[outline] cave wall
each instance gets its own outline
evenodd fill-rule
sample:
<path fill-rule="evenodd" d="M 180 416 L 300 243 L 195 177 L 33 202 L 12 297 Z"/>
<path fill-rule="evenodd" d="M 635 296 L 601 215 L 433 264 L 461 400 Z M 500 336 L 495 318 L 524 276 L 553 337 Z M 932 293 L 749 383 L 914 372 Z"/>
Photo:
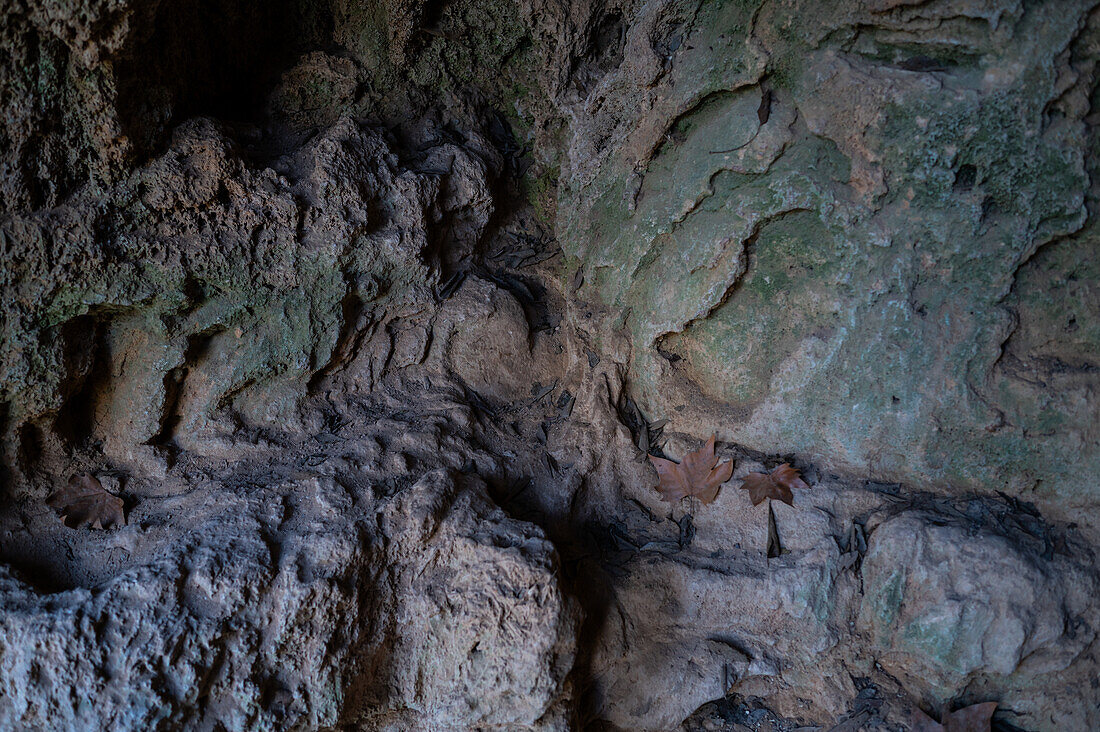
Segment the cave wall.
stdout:
<path fill-rule="evenodd" d="M 0 705 L 0 721 L 81 725 L 322 725 L 562 728 L 596 722 L 624 729 L 670 729 L 733 687 L 807 721 L 836 722 L 867 679 L 932 709 L 996 698 L 1025 729 L 1095 727 L 1097 507 L 1100 292 L 1095 225 L 1097 2 L 934 1 L 294 0 L 266 3 L 18 0 L 0 24 L 1 435 L 0 622 L 14 640 L 0 651 L 0 676 L 24 692 Z M 768 526 L 731 486 L 708 508 L 661 505 L 644 452 L 680 457 L 714 432 L 737 477 L 792 460 L 814 486 L 775 512 L 786 552 L 767 556 Z M 125 493 L 133 527 L 111 532 L 66 529 L 43 499 L 79 467 Z M 492 261 L 542 261 L 538 275 Z M 148 645 L 173 665 L 145 663 Z"/>
<path fill-rule="evenodd" d="M 117 456 L 140 461 L 199 431 L 212 410 L 240 402 L 239 420 L 257 427 L 290 416 L 312 380 L 320 378 L 359 311 L 423 301 L 479 243 L 495 210 L 491 195 L 500 181 L 517 175 L 511 158 L 516 142 L 512 127 L 534 126 L 534 112 L 504 102 L 525 95 L 531 55 L 515 6 L 466 2 L 433 9 L 424 4 L 291 3 L 269 4 L 92 3 L 61 9 L 42 3 L 22 4 L 4 16 L 0 93 L 6 111 L 1 141 L 4 341 L 0 390 L 8 467 L 16 471 L 44 433 L 72 446 L 92 438 Z M 180 392 L 179 383 L 198 363 L 225 361 L 201 396 Z M 302 146 L 342 118 L 387 130 L 381 139 L 346 123 L 323 151 L 301 152 Z M 453 28 L 482 28 L 459 44 Z"/>
<path fill-rule="evenodd" d="M 545 368 L 552 359 L 532 363 L 523 309 L 507 291 L 483 279 L 453 280 L 461 264 L 482 249 L 501 201 L 518 195 L 513 126 L 523 122 L 499 97 L 520 94 L 499 70 L 514 60 L 518 76 L 527 73 L 518 10 L 509 4 L 247 3 L 159 2 L 18 3 L 4 10 L 0 94 L 5 110 L 0 147 L 0 249 L 3 253 L 0 376 L 0 625 L 1 729 L 151 729 L 564 727 L 573 713 L 569 685 L 581 612 L 563 590 L 558 552 L 538 526 L 506 515 L 489 494 L 497 462 L 475 446 L 473 416 L 455 372 L 477 387 L 484 354 L 454 322 L 476 322 L 515 333 L 516 371 Z M 82 469 L 125 501 L 125 527 L 68 526 L 46 504 L 46 498 Z M 456 43 L 454 28 L 475 24 L 484 32 Z M 482 391 L 516 396 L 496 377 Z M 452 311 L 435 319 L 445 287 Z"/>
<path fill-rule="evenodd" d="M 614 41 L 617 55 L 583 87 L 564 84 L 558 94 L 572 120 L 562 175 L 559 234 L 584 282 L 578 296 L 599 304 L 628 329 L 631 376 L 645 413 L 765 451 L 798 453 L 859 476 L 952 490 L 1003 490 L 1066 516 L 1096 507 L 1097 405 L 1096 134 L 1094 114 L 1098 17 L 1093 3 L 958 2 L 648 3 L 601 11 L 631 20 Z"/>
<path fill-rule="evenodd" d="M 161 3 L 93 3 L 63 11 L 31 2 L 7 14 L 0 89 L 6 110 L 2 152 L 5 222 L 6 306 L 3 398 L 12 423 L 59 407 L 65 373 L 59 328 L 90 311 L 188 297 L 183 284 L 200 288 L 206 276 L 151 257 L 110 271 L 93 262 L 137 229 L 150 210 L 132 168 L 169 143 L 171 126 L 198 113 L 301 130 L 348 113 L 398 124 L 436 95 L 456 119 L 472 120 L 491 107 L 534 147 L 536 164 L 523 171 L 523 188 L 555 222 L 582 300 L 604 307 L 609 325 L 628 329 L 630 379 L 646 414 L 765 451 L 796 453 L 854 474 L 945 489 L 1001 489 L 1068 514 L 1095 504 L 1097 343 L 1092 111 L 1096 34 L 1092 4 L 957 3 L 843 3 L 807 10 L 794 3 L 500 4 L 272 4 L 258 20 L 231 5 L 208 24 L 210 8 Z M 28 223 L 18 215 L 56 204 L 80 186 L 113 201 L 79 232 Z M 254 128 L 248 153 L 257 160 L 277 154 Z M 345 296 L 342 282 L 321 287 L 334 302 Z M 461 38 L 450 29 L 484 28 Z"/>

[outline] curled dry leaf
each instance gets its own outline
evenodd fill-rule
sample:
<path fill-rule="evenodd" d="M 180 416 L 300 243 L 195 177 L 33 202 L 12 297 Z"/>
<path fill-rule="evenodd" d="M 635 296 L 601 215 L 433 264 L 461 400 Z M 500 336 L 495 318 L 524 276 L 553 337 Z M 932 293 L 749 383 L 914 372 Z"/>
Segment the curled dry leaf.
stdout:
<path fill-rule="evenodd" d="M 118 525 L 125 525 L 124 505 L 122 500 L 104 490 L 98 479 L 87 473 L 79 473 L 71 478 L 66 486 L 57 490 L 47 498 L 47 504 L 59 512 L 64 523 L 71 528 L 89 527 L 106 529 Z"/>
<path fill-rule="evenodd" d="M 741 488 L 748 490 L 750 499 L 754 505 L 758 505 L 767 498 L 781 500 L 789 505 L 793 505 L 793 488 L 809 489 L 809 487 L 802 479 L 798 470 L 785 463 L 766 474 L 757 472 L 746 475 Z"/>
<path fill-rule="evenodd" d="M 650 461 L 657 471 L 660 481 L 657 489 L 663 500 L 672 503 L 689 496 L 698 497 L 705 505 L 713 502 L 721 485 L 732 477 L 733 461 L 727 461 L 717 465 L 718 459 L 715 453 L 715 438 L 713 434 L 704 447 L 699 450 L 688 453 L 679 464 L 666 459 L 648 455 Z"/>
<path fill-rule="evenodd" d="M 997 702 L 986 702 L 980 704 L 972 705 L 952 712 L 944 713 L 940 723 L 935 722 L 932 718 L 919 709 L 914 710 L 911 728 L 914 732 L 990 732 L 993 715 L 997 706 Z"/>

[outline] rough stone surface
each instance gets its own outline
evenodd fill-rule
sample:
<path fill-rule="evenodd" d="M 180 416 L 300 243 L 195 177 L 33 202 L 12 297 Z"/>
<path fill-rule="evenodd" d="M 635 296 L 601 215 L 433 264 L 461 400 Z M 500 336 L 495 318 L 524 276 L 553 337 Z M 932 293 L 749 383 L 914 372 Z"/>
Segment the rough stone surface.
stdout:
<path fill-rule="evenodd" d="M 431 270 L 420 254 L 428 248 L 431 227 L 447 225 L 476 240 L 487 217 L 483 211 L 467 217 L 456 212 L 468 206 L 484 207 L 483 194 L 468 187 L 488 184 L 466 175 L 443 189 L 438 176 L 400 168 L 381 135 L 344 119 L 308 146 L 260 170 L 250 169 L 237 148 L 212 122 L 200 121 L 179 128 L 171 153 L 142 168 L 116 189 L 105 213 L 96 194 L 73 198 L 67 205 L 36 215 L 13 216 L 3 224 L 9 241 L 30 243 L 8 261 L 4 394 L 16 423 L 47 415 L 64 429 L 103 441 L 107 456 L 124 460 L 122 451 L 159 442 L 190 450 L 217 437 L 209 420 L 213 410 L 231 400 L 243 419 L 256 425 L 291 416 L 309 378 L 334 364 L 346 311 L 369 315 L 374 302 L 400 304 L 430 297 Z M 443 153 L 459 161 L 470 153 L 445 143 Z M 109 241 L 97 236 L 98 226 L 118 231 Z"/>
<path fill-rule="evenodd" d="M 74 552 L 73 565 L 96 563 L 82 553 L 109 553 L 113 566 L 91 579 L 85 586 L 47 595 L 3 569 L 0 667 L 7 689 L 0 705 L 0 726 L 10 729 L 291 728 L 348 724 L 360 729 L 532 728 L 554 718 L 574 652 L 576 612 L 556 581 L 556 551 L 534 526 L 507 519 L 489 500 L 480 481 L 436 470 L 386 497 L 365 470 L 353 484 L 346 476 L 271 473 L 268 483 L 254 484 L 255 473 L 239 475 L 251 485 L 229 490 L 237 477 L 232 469 L 176 494 L 142 502 L 125 530 L 73 538 L 43 531 Z M 344 450 L 369 451 L 368 439 L 343 442 Z M 330 459 L 328 469 L 347 469 Z"/>
<path fill-rule="evenodd" d="M 0 727 L 10 728 L 791 730 L 806 727 L 898 730 L 918 707 L 935 716 L 967 704 L 997 701 L 996 722 L 1027 730 L 1100 729 L 1097 471 L 1100 466 L 1100 272 L 1096 263 L 1098 2 L 783 0 L 454 0 L 280 0 L 262 5 L 203 0 L 17 0 L 0 21 L 0 332 Z M 712 505 L 661 503 L 646 451 L 679 460 L 713 434 L 736 472 Z M 66 529 L 44 499 L 81 470 L 125 500 L 128 524 L 108 531 Z M 790 461 L 811 485 L 789 505 L 751 507 L 740 479 Z"/>
<path fill-rule="evenodd" d="M 1036 711 L 1035 697 L 1044 694 L 1050 699 L 1047 723 L 1067 729 L 1088 727 L 1095 723 L 1062 694 L 1078 684 L 1088 685 L 1088 679 L 1072 680 L 1075 663 L 1092 649 L 1098 625 L 1095 576 L 1084 572 L 1061 551 L 1044 560 L 1020 548 L 1021 537 L 984 532 L 971 536 L 962 522 L 946 523 L 931 515 L 909 512 L 890 518 L 874 529 L 862 567 L 864 593 L 858 617 L 859 630 L 867 632 L 879 663 L 911 688 L 929 687 L 929 693 L 940 694 L 982 679 L 1007 679 L 1019 688 L 1021 703 L 1017 709 Z"/>
<path fill-rule="evenodd" d="M 564 247 L 586 279 L 580 295 L 606 305 L 610 322 L 624 318 L 630 333 L 628 360 L 645 413 L 703 437 L 710 432 L 764 452 L 791 451 L 841 470 L 952 490 L 1006 489 L 1064 517 L 1096 510 L 1097 432 L 1095 260 L 1094 125 L 1098 20 L 1093 2 L 1023 4 L 953 1 L 938 3 L 834 3 L 827 12 L 802 2 L 640 3 L 618 40 L 622 59 L 589 87 L 558 92 L 573 121 L 564 161 L 559 225 Z M 551 13 L 535 16 L 547 36 L 567 33 L 567 17 Z M 600 14 L 594 3 L 573 3 L 573 12 Z"/>

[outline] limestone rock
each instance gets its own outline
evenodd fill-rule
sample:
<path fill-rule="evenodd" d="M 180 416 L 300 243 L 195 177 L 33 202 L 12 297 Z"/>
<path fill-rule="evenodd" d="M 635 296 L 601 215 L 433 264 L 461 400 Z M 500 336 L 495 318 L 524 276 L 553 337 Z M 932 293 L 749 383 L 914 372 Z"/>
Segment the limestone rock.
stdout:
<path fill-rule="evenodd" d="M 535 385 L 545 386 L 553 382 L 562 361 L 560 355 L 544 335 L 531 332 L 527 316 L 519 302 L 506 290 L 488 281 L 470 276 L 442 309 L 435 324 L 435 338 L 433 359 L 444 372 L 456 375 L 478 393 L 498 403 L 505 403 L 531 397 Z"/>
<path fill-rule="evenodd" d="M 877 661 L 889 672 L 939 701 L 946 701 L 967 685 L 996 685 L 1014 689 L 1011 704 L 1017 710 L 1047 708 L 1051 724 L 1064 728 L 1086 728 L 1096 723 L 1088 710 L 1061 702 L 1074 677 L 1088 677 L 1100 614 L 1096 601 L 1096 574 L 1061 551 L 1045 557 L 1037 553 L 1032 542 L 988 532 L 971 532 L 961 523 L 921 512 L 905 512 L 875 527 L 862 566 L 864 592 L 858 616 L 859 629 L 866 632 Z"/>
<path fill-rule="evenodd" d="M 766 453 L 779 447 L 848 473 L 874 473 L 878 479 L 978 491 L 996 485 L 1068 520 L 1096 513 L 1097 434 L 1096 308 L 1088 309 L 1098 283 L 1086 264 L 1072 277 L 1065 265 L 1095 243 L 1094 130 L 1086 100 L 1095 86 L 1099 19 L 1093 2 L 1047 3 L 1033 13 L 1017 2 L 839 3 L 825 14 L 814 3 L 647 3 L 624 15 L 599 3 L 578 0 L 556 11 L 532 2 L 531 23 L 547 41 L 548 64 L 594 53 L 579 28 L 618 28 L 596 45 L 622 55 L 585 78 L 552 76 L 555 99 L 570 119 L 558 227 L 566 252 L 583 261 L 586 278 L 578 296 L 608 308 L 608 331 L 628 311 L 629 363 L 638 402 L 645 411 L 703 439 L 712 433 Z"/>
<path fill-rule="evenodd" d="M 103 546 L 125 547 L 142 556 L 93 588 L 41 594 L 4 570 L 0 576 L 0 675 L 7 690 L 0 702 L 0 726 L 63 729 L 146 729 L 162 724 L 196 729 L 356 725 L 359 729 L 508 727 L 534 729 L 562 698 L 563 681 L 573 662 L 577 613 L 557 584 L 555 551 L 536 528 L 507 518 L 489 502 L 479 481 L 433 471 L 390 499 L 351 494 L 329 477 L 269 483 L 245 491 L 208 488 L 184 542 L 166 536 L 153 548 L 146 527 L 169 519 L 176 499 L 148 505 L 137 524 L 99 538 Z"/>
<path fill-rule="evenodd" d="M 1098 0 L 877 0 L 718 2 L 641 0 L 314 0 L 286 3 L 17 0 L 0 24 L 0 649 L 0 726 L 13 728 L 564 729 L 589 723 L 633 731 L 744 725 L 901 727 L 909 713 L 996 699 L 1001 720 L 1028 729 L 1100 729 L 1096 711 L 1100 443 L 1096 111 L 1100 26 Z M 713 434 L 736 476 L 709 506 L 660 503 L 646 451 L 678 458 Z M 60 481 L 86 469 L 126 501 L 127 526 L 104 531 L 66 529 L 42 501 Z M 767 557 L 768 507 L 751 508 L 736 478 L 793 461 L 813 487 L 772 508 L 782 548 Z M 760 715 L 732 717 L 738 694 Z"/>

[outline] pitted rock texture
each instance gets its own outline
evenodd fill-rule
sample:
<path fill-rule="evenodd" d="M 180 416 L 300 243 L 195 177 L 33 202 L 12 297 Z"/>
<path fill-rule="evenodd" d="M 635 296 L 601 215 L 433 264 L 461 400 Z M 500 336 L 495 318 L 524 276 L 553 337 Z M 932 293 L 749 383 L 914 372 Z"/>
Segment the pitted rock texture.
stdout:
<path fill-rule="evenodd" d="M 0 332 L 0 727 L 82 729 L 712 729 L 829 727 L 897 730 L 918 706 L 934 715 L 975 702 L 998 701 L 997 721 L 1027 730 L 1100 729 L 1097 493 L 1100 332 L 1096 259 L 1098 2 L 903 1 L 493 0 L 280 0 L 264 4 L 163 0 L 16 1 L 0 21 Z M 661 503 L 646 452 L 680 459 L 715 433 L 736 474 L 711 505 Z M 129 525 L 102 532 L 64 528 L 44 499 L 81 470 L 125 500 Z M 788 505 L 752 507 L 737 480 L 786 461 L 803 470 L 810 487 Z"/>
<path fill-rule="evenodd" d="M 133 174 L 115 189 L 108 205 L 90 190 L 58 208 L 7 218 L 0 229 L 14 248 L 2 281 L 6 303 L 3 393 L 11 426 L 23 423 L 39 424 L 38 429 L 101 442 L 104 455 L 123 462 L 155 461 L 167 451 L 213 449 L 219 435 L 211 414 L 230 405 L 242 422 L 258 427 L 273 420 L 291 420 L 310 379 L 335 369 L 358 318 L 385 323 L 400 307 L 432 299 L 430 252 L 437 231 L 467 245 L 478 240 L 493 209 L 487 191 L 492 163 L 452 144 L 426 145 L 417 162 L 434 172 L 422 174 L 401 166 L 380 133 L 345 119 L 305 146 L 256 169 L 247 164 L 247 152 L 209 121 L 197 121 L 177 129 L 171 151 Z M 444 161 L 454 169 L 445 182 L 438 172 Z"/>
<path fill-rule="evenodd" d="M 74 551 L 119 556 L 108 577 L 85 588 L 45 596 L 4 569 L 2 582 L 0 671 L 7 690 L 0 704 L 0 725 L 7 729 L 283 729 L 352 725 L 358 729 L 552 728 L 562 712 L 562 685 L 574 657 L 576 610 L 558 585 L 556 552 L 536 527 L 506 518 L 488 498 L 480 481 L 437 469 L 387 495 L 364 474 L 360 482 L 328 475 L 278 474 L 280 465 L 261 483 L 253 472 L 226 471 L 195 483 L 181 494 L 143 501 L 130 515 L 131 527 L 115 533 L 88 532 L 68 545 Z"/>

